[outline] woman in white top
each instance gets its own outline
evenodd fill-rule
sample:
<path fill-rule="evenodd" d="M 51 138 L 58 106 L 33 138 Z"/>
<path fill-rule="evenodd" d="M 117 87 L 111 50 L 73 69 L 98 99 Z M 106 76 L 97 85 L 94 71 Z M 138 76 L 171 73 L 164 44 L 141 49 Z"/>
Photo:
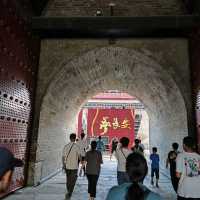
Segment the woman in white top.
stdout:
<path fill-rule="evenodd" d="M 126 182 L 129 182 L 129 178 L 126 172 L 126 159 L 131 152 L 128 148 L 129 140 L 127 137 L 122 137 L 120 140 L 120 144 L 116 150 L 115 155 L 116 158 L 118 163 L 117 164 L 117 177 L 118 185 L 120 185 Z"/>
<path fill-rule="evenodd" d="M 82 169 L 84 173 L 83 175 L 86 176 L 85 175 L 85 162 L 84 164 L 86 151 L 88 144 L 87 146 L 87 141 L 85 137 L 85 133 L 83 131 L 81 134 L 81 139 L 76 142 L 76 143 L 79 147 L 81 152 L 81 159 L 82 163 L 81 161 L 82 164 L 79 172 L 79 176 L 81 176 L 82 174 Z"/>

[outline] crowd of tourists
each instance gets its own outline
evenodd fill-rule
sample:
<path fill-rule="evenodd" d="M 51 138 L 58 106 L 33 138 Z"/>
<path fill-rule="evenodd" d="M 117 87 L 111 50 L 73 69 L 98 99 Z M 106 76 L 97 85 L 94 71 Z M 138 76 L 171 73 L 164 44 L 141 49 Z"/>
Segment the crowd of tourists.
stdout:
<path fill-rule="evenodd" d="M 152 191 L 143 184 L 143 181 L 147 174 L 148 170 L 147 162 L 144 153 L 144 147 L 139 139 L 135 139 L 134 146 L 129 150 L 129 138 L 123 137 L 119 140 L 115 137 L 111 142 L 111 152 L 110 159 L 112 159 L 112 154 L 115 155 L 117 162 L 117 180 L 118 186 L 115 186 L 110 189 L 105 200 L 159 200 L 163 198 Z M 75 133 L 70 134 L 70 142 L 64 146 L 62 159 L 63 169 L 66 174 L 66 185 L 67 191 L 65 195 L 65 199 L 70 199 L 72 195 L 76 182 L 78 176 L 86 176 L 88 181 L 88 191 L 90 200 L 94 200 L 96 197 L 96 188 L 101 169 L 101 164 L 103 164 L 102 154 L 106 149 L 101 137 L 100 135 L 97 140 L 92 140 L 90 144 L 83 131 L 78 139 Z M 166 161 L 166 168 L 170 167 L 171 182 L 175 192 L 177 193 L 177 200 L 200 200 L 200 155 L 197 153 L 194 139 L 189 136 L 183 138 L 183 152 L 178 151 L 179 143 L 172 143 L 172 151 L 169 151 Z M 0 193 L 5 192 L 8 188 L 11 182 L 14 168 L 23 166 L 23 161 L 14 157 L 12 153 L 8 150 L 6 148 L 0 147 Z M 155 177 L 155 186 L 159 188 L 159 165 L 160 159 L 157 147 L 153 147 L 149 158 L 151 162 L 151 184 L 154 185 L 154 175 Z M 81 166 L 79 173 L 78 172 L 79 166 Z"/>
<path fill-rule="evenodd" d="M 163 198 L 152 191 L 143 184 L 143 180 L 147 174 L 148 170 L 147 162 L 144 153 L 144 147 L 139 139 L 135 139 L 134 146 L 129 150 L 129 138 L 123 137 L 119 140 L 115 137 L 111 142 L 111 151 L 110 160 L 113 154 L 115 155 L 117 162 L 117 178 L 118 186 L 115 186 L 110 189 L 105 200 L 158 200 Z M 66 199 L 70 199 L 77 179 L 78 171 L 78 160 L 81 164 L 79 176 L 81 176 L 83 170 L 83 176 L 86 175 L 88 182 L 88 187 L 89 199 L 92 200 L 96 198 L 96 188 L 101 169 L 101 164 L 103 164 L 102 153 L 106 149 L 100 135 L 98 140 L 93 140 L 89 146 L 84 133 L 81 133 L 81 138 L 76 143 L 76 134 L 70 134 L 70 143 L 65 146 L 63 152 L 63 168 L 66 173 L 66 182 L 67 192 L 65 196 Z M 172 143 L 172 149 L 168 154 L 166 161 L 166 168 L 170 167 L 170 172 L 172 185 L 177 195 L 177 200 L 189 199 L 200 200 L 200 155 L 195 150 L 195 143 L 192 137 L 187 136 L 183 140 L 183 152 L 178 152 L 178 143 Z M 155 186 L 159 188 L 159 164 L 160 160 L 157 147 L 153 147 L 149 158 L 151 162 L 151 184 L 154 185 L 154 175 L 155 177 Z"/>

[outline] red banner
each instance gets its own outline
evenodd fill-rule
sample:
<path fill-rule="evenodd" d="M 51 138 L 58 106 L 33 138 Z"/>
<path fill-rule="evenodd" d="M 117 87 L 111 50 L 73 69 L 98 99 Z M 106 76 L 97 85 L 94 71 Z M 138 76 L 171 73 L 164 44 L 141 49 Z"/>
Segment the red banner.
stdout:
<path fill-rule="evenodd" d="M 79 137 L 82 131 L 82 116 L 83 110 L 81 110 L 78 115 L 78 132 L 77 130 Z"/>
<path fill-rule="evenodd" d="M 117 137 L 119 139 L 122 137 L 128 137 L 130 140 L 130 145 L 132 145 L 134 138 L 134 110 L 130 109 L 88 109 L 87 127 L 87 131 L 89 136 L 94 137 L 101 135 L 103 138 L 103 136 L 107 136 L 109 140 L 109 144 L 113 137 Z"/>

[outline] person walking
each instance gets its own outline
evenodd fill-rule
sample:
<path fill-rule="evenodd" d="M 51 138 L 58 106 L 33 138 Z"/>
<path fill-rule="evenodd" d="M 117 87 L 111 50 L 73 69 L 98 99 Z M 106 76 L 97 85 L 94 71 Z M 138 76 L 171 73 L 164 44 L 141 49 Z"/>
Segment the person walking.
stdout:
<path fill-rule="evenodd" d="M 118 143 L 118 141 L 117 137 L 114 137 L 111 142 L 111 148 L 110 161 L 112 158 L 112 156 L 115 151 L 116 151 Z"/>
<path fill-rule="evenodd" d="M 159 187 L 158 183 L 159 179 L 159 160 L 160 162 L 159 155 L 157 153 L 157 149 L 158 148 L 154 147 L 152 149 L 152 154 L 150 155 L 151 165 L 151 184 L 154 185 L 154 180 L 153 182 L 154 174 L 155 172 L 156 180 L 156 187 Z"/>
<path fill-rule="evenodd" d="M 120 185 L 126 182 L 129 182 L 129 178 L 126 172 L 126 159 L 131 152 L 128 148 L 129 140 L 127 137 L 123 137 L 120 139 L 120 143 L 117 149 L 116 148 L 115 156 L 117 160 L 117 177 L 118 185 Z"/>
<path fill-rule="evenodd" d="M 144 151 L 142 147 L 140 145 L 140 140 L 138 139 L 136 139 L 134 140 L 135 144 L 131 149 L 133 152 L 136 152 L 141 154 L 144 155 L 144 152 L 142 151 Z"/>
<path fill-rule="evenodd" d="M 87 146 L 88 146 L 87 141 L 85 137 L 85 133 L 83 131 L 80 136 L 81 136 L 80 140 L 77 142 L 75 143 L 79 146 L 81 153 L 81 159 L 82 163 L 80 168 L 79 175 L 80 177 L 82 174 L 82 170 L 83 172 L 84 177 L 85 175 L 85 165 L 84 160 L 85 162 L 85 157 Z"/>
<path fill-rule="evenodd" d="M 177 178 L 179 178 L 178 190 L 177 191 L 178 196 L 177 200 L 200 200 L 200 155 L 195 152 L 194 149 L 195 143 L 193 138 L 189 136 L 183 138 L 183 147 L 184 151 L 183 152 L 178 154 L 176 161 L 176 172 Z"/>
<path fill-rule="evenodd" d="M 92 141 L 91 144 L 91 150 L 87 152 L 86 153 L 85 159 L 86 163 L 86 174 L 88 181 L 88 192 L 90 196 L 90 200 L 94 200 L 94 199 L 96 196 L 96 188 L 100 172 L 101 166 L 102 162 L 103 164 L 102 156 L 101 152 L 96 150 L 97 144 L 97 142 L 96 141 Z"/>
<path fill-rule="evenodd" d="M 65 199 L 70 199 L 76 183 L 77 178 L 78 166 L 78 162 L 79 158 L 81 161 L 81 152 L 79 147 L 75 142 L 76 138 L 76 134 L 72 133 L 71 135 L 70 133 L 70 143 L 64 146 L 62 159 L 63 163 L 63 169 L 65 170 L 66 176 L 66 183 L 67 191 L 68 191 L 65 196 Z"/>
<path fill-rule="evenodd" d="M 170 170 L 171 182 L 175 192 L 177 193 L 178 183 L 179 179 L 176 176 L 176 160 L 178 153 L 181 153 L 178 150 L 179 145 L 178 143 L 174 143 L 173 142 L 172 147 L 173 150 L 168 153 L 168 156 L 166 162 L 166 168 L 168 168 L 168 164 L 170 166 Z"/>
<path fill-rule="evenodd" d="M 136 152 L 130 154 L 129 155 L 126 160 L 126 170 L 129 177 L 130 182 L 129 183 L 125 183 L 121 185 L 112 187 L 109 191 L 106 200 L 161 200 L 162 198 L 157 194 L 151 191 L 145 186 L 142 183 L 148 171 L 148 168 L 146 160 L 143 155 L 140 154 Z"/>
<path fill-rule="evenodd" d="M 140 138 L 139 141 L 139 145 L 142 149 L 143 153 L 144 152 L 145 148 L 144 144 L 142 142 Z"/>
<path fill-rule="evenodd" d="M 101 136 L 98 137 L 97 146 L 97 150 L 101 152 L 102 154 L 104 150 L 105 152 L 105 146 L 102 140 L 101 141 Z"/>

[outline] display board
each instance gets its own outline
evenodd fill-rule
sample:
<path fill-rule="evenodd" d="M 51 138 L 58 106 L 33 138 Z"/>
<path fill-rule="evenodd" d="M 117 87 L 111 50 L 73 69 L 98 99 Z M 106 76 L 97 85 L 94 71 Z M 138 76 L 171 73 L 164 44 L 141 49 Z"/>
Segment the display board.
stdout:
<path fill-rule="evenodd" d="M 134 138 L 134 110 L 132 109 L 102 109 L 96 108 L 98 109 L 88 109 L 87 128 L 87 130 L 88 136 L 92 137 L 96 137 L 100 136 L 104 137 L 107 136 L 109 140 L 109 144 L 113 138 L 116 137 L 119 139 L 122 137 L 128 137 L 130 140 L 130 145 L 132 145 Z"/>

